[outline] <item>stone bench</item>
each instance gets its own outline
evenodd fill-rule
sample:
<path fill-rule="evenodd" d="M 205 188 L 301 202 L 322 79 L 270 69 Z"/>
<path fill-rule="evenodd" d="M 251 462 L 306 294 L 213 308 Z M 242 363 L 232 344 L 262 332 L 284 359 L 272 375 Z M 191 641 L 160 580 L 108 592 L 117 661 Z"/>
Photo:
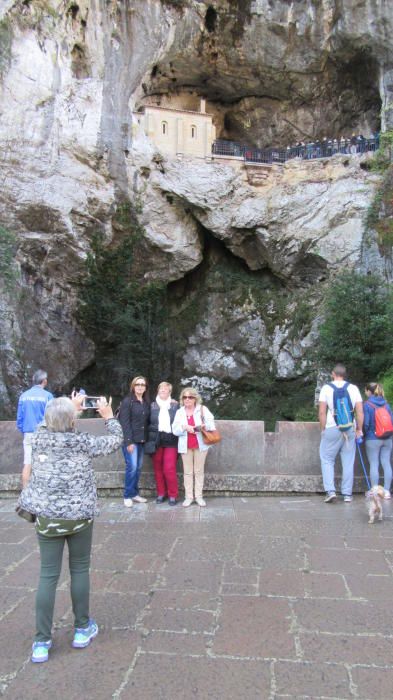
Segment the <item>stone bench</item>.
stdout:
<path fill-rule="evenodd" d="M 205 491 L 212 494 L 250 494 L 273 493 L 314 493 L 323 491 L 319 458 L 319 424 L 310 422 L 277 421 L 275 432 L 265 432 L 263 421 L 243 421 L 217 420 L 217 425 L 223 437 L 222 442 L 209 449 L 205 469 Z M 13 496 L 19 488 L 20 476 L 23 460 L 22 436 L 16 429 L 14 422 L 4 421 L 0 423 L 0 494 Z M 124 462 L 122 454 L 120 450 L 109 456 L 94 459 L 97 476 L 97 484 L 101 494 L 121 495 L 124 479 Z M 151 458 L 146 455 L 140 481 L 140 488 L 148 494 L 156 493 Z M 104 421 L 100 419 L 82 419 L 77 422 L 77 428 L 98 435 L 105 433 Z M 354 492 L 364 492 L 366 488 L 364 476 L 356 458 Z M 180 458 L 178 464 L 179 476 L 182 471 Z M 336 474 L 341 473 L 339 464 Z"/>

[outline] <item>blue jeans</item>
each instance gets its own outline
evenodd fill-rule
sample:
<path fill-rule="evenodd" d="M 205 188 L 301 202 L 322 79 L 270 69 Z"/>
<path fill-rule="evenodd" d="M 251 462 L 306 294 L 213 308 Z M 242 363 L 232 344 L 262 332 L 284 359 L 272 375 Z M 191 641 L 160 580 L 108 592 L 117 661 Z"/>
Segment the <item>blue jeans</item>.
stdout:
<path fill-rule="evenodd" d="M 138 488 L 140 474 L 142 466 L 144 454 L 144 444 L 140 443 L 135 443 L 133 452 L 129 453 L 124 445 L 123 445 L 122 449 L 125 461 L 125 475 L 124 498 L 133 498 L 139 494 L 139 486 Z"/>
<path fill-rule="evenodd" d="M 379 464 L 382 464 L 384 475 L 384 486 L 385 490 L 390 491 L 392 479 L 392 470 L 390 461 L 392 450 L 392 438 L 382 440 L 380 439 L 373 440 L 373 439 L 365 441 L 366 451 L 370 466 L 370 475 L 371 487 L 379 484 Z"/>
<path fill-rule="evenodd" d="M 334 474 L 335 460 L 338 454 L 340 454 L 342 469 L 341 493 L 344 495 L 352 495 L 353 482 L 354 476 L 354 466 L 356 445 L 355 440 L 355 433 L 353 429 L 349 430 L 345 435 L 336 427 L 331 427 L 324 430 L 321 435 L 320 452 L 321 465 L 324 488 L 327 493 L 335 492 Z"/>

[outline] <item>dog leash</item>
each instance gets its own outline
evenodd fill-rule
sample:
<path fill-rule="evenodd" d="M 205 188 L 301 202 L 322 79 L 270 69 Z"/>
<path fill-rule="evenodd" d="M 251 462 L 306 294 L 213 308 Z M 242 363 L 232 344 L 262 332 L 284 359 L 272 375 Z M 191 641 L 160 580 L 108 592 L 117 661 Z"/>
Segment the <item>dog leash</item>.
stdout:
<path fill-rule="evenodd" d="M 367 473 L 363 459 L 360 446 L 363 441 L 364 440 L 360 437 L 361 438 L 356 438 L 356 444 L 360 461 L 362 466 L 366 482 L 369 491 L 371 488 L 371 486 Z"/>

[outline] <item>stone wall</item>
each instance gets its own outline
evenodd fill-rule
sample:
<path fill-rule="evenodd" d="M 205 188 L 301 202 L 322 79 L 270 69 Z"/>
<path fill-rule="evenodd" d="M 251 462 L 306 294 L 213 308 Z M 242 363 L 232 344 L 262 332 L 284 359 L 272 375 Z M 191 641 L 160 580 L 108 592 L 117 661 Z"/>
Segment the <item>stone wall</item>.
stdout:
<path fill-rule="evenodd" d="M 162 153 L 175 156 L 184 154 L 200 158 L 211 157 L 212 146 L 215 136 L 215 129 L 212 123 L 212 116 L 203 112 L 189 111 L 182 109 L 168 109 L 156 106 L 146 105 L 143 114 L 134 114 L 133 119 L 138 121 L 143 127 L 146 134 Z"/>
<path fill-rule="evenodd" d="M 258 494 L 266 492 L 287 493 L 306 493 L 323 492 L 319 460 L 319 427 L 317 423 L 277 422 L 275 432 L 265 432 L 263 421 L 216 421 L 223 438 L 222 442 L 210 449 L 207 457 L 205 487 L 206 492 L 224 494 Z M 22 462 L 22 440 L 13 422 L 0 422 L 0 493 L 13 493 L 19 486 L 19 478 Z M 124 464 L 122 455 L 119 451 L 108 457 L 95 459 L 98 489 L 120 495 L 123 483 Z M 154 478 L 150 457 L 145 457 L 140 486 L 153 496 L 154 490 Z M 94 434 L 103 434 L 105 430 L 102 419 L 83 419 L 78 422 L 78 427 Z M 356 463 L 355 491 L 365 491 L 365 484 L 361 469 Z M 181 464 L 179 459 L 179 473 L 181 473 Z"/>

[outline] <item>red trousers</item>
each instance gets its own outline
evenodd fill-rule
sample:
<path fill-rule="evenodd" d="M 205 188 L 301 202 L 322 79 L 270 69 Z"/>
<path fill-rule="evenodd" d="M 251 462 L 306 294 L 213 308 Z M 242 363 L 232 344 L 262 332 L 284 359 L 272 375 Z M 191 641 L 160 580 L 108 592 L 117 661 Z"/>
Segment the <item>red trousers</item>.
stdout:
<path fill-rule="evenodd" d="M 176 447 L 159 447 L 153 456 L 153 464 L 156 483 L 157 493 L 158 496 L 166 496 L 176 498 L 178 497 L 178 488 L 176 468 L 178 451 Z"/>

